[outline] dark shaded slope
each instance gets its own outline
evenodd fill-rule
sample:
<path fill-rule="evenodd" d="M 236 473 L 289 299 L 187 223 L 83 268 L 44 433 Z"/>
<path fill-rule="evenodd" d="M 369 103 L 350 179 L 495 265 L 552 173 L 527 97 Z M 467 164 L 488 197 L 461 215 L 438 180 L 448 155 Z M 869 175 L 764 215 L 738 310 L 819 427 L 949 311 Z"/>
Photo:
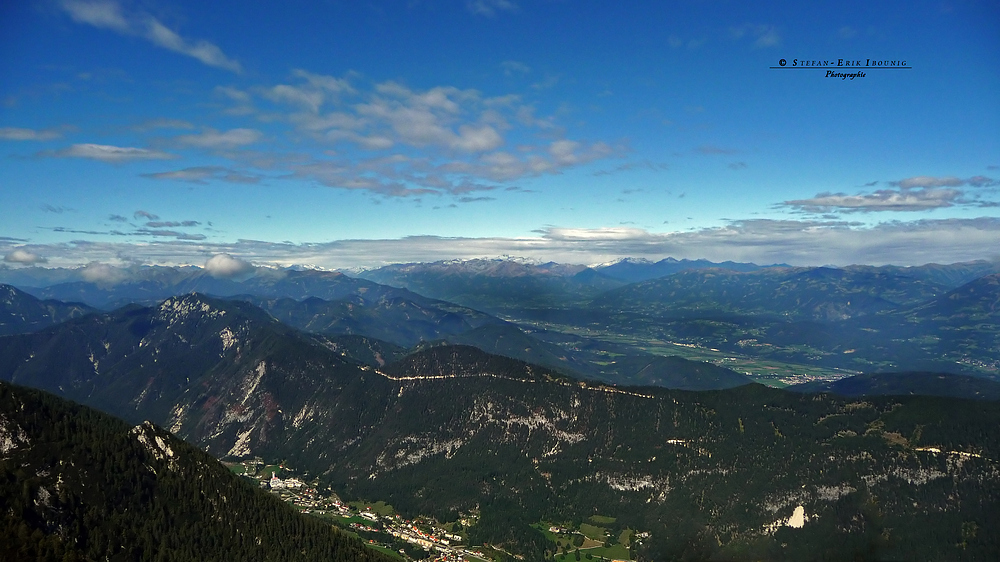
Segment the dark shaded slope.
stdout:
<path fill-rule="evenodd" d="M 791 386 L 788 390 L 813 393 L 826 392 L 847 396 L 892 395 L 921 395 L 983 400 L 1000 400 L 1000 383 L 979 377 L 943 373 L 923 372 L 905 372 L 901 373 L 878 373 L 858 375 L 831 382 L 814 382 Z"/>
<path fill-rule="evenodd" d="M 905 267 L 883 266 L 886 270 L 895 269 L 906 275 L 922 279 L 951 288 L 956 288 L 984 276 L 1000 273 L 1000 261 L 977 260 L 977 261 L 948 264 L 937 264 L 933 263 L 917 266 Z"/>
<path fill-rule="evenodd" d="M 375 300 L 357 295 L 330 302 L 313 296 L 298 302 L 293 299 L 268 299 L 249 296 L 239 297 L 260 307 L 284 323 L 305 331 L 326 334 L 348 334 L 363 335 L 391 342 L 406 347 L 410 347 L 422 341 L 439 339 L 471 330 L 486 325 L 504 324 L 501 320 L 486 314 L 450 303 L 419 297 L 420 302 L 396 297 L 386 297 Z"/>
<path fill-rule="evenodd" d="M 283 445 L 286 433 L 309 417 L 308 404 L 335 403 L 341 389 L 359 376 L 360 364 L 285 326 L 249 303 L 217 300 L 195 294 L 166 300 L 155 308 L 131 307 L 104 315 L 87 317 L 56 326 L 38 333 L 0 338 L 0 378 L 48 390 L 133 421 L 151 419 L 218 455 L 246 455 L 252 450 L 265 454 Z M 286 419 L 298 413 L 303 417 Z"/>
<path fill-rule="evenodd" d="M 358 335 L 336 335 L 334 336 L 325 336 L 318 338 L 325 346 L 344 357 L 364 365 L 375 367 L 381 367 L 404 357 L 408 354 L 408 350 L 393 343 Z"/>
<path fill-rule="evenodd" d="M 81 317 L 94 311 L 86 305 L 75 303 L 67 303 L 51 300 L 42 301 L 9 285 L 0 285 L 0 336 L 11 334 L 32 332 L 69 319 Z"/>
<path fill-rule="evenodd" d="M 365 548 L 362 543 L 330 528 L 329 524 L 297 514 L 291 507 L 236 476 L 211 457 L 148 422 L 131 428 L 120 420 L 35 390 L 0 383 L 0 506 L 0 560 L 42 560 L 225 561 L 238 560 L 301 561 L 382 561 L 390 558 Z"/>
<path fill-rule="evenodd" d="M 484 326 L 447 338 L 448 343 L 474 346 L 486 352 L 508 357 L 558 370 L 570 375 L 587 376 L 593 373 L 590 364 L 567 352 L 558 346 L 541 341 L 526 333 L 512 324 L 498 324 Z"/>
<path fill-rule="evenodd" d="M 690 361 L 677 356 L 648 356 L 629 356 L 617 358 L 606 366 L 601 379 L 607 381 L 613 380 L 616 384 L 632 386 L 654 386 L 682 390 L 713 390 L 731 388 L 753 383 L 750 378 L 729 369 L 703 362 Z"/>
<path fill-rule="evenodd" d="M 835 330 L 833 337 L 843 343 L 843 349 L 856 349 L 857 354 L 890 362 L 879 370 L 957 372 L 965 371 L 996 378 L 1000 373 L 1000 358 L 996 352 L 1000 347 L 1000 273 L 980 278 L 923 303 L 907 307 L 889 314 L 856 319 Z"/>
<path fill-rule="evenodd" d="M 974 280 L 926 303 L 906 311 L 907 316 L 947 323 L 953 326 L 985 323 L 996 324 L 1000 323 L 1000 274 L 992 274 Z"/>
<path fill-rule="evenodd" d="M 380 370 L 393 377 L 411 378 L 428 377 L 459 378 L 468 377 L 480 378 L 487 377 L 513 378 L 518 380 L 541 381 L 556 381 L 569 382 L 570 378 L 549 369 L 507 357 L 487 353 L 473 346 L 456 345 L 433 347 L 410 355 Z"/>
<path fill-rule="evenodd" d="M 594 306 L 607 309 L 640 312 L 679 317 L 723 313 L 742 315 L 757 315 L 792 319 L 832 321 L 872 314 L 922 302 L 946 291 L 942 286 L 891 271 L 886 272 L 873 268 L 840 269 L 828 268 L 774 268 L 744 273 L 714 269 L 681 272 L 664 278 L 640 283 L 607 292 L 593 301 Z"/>

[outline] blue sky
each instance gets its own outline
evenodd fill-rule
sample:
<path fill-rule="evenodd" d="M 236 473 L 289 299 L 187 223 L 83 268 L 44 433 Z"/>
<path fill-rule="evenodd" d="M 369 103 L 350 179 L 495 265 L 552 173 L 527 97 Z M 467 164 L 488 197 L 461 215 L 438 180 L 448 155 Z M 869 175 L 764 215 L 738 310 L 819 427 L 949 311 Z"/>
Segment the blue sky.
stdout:
<path fill-rule="evenodd" d="M 799 265 L 951 262 L 1000 256 L 1000 2 L 743 3 L 710 1 L 625 3 L 559 0 L 450 0 L 362 2 L 292 2 L 247 8 L 246 3 L 79 0 L 13 1 L 0 6 L 0 250 L 6 267 L 203 263 L 220 252 L 257 264 L 356 267 L 403 261 L 507 255 L 592 264 L 626 256 L 726 259 Z M 840 61 L 888 61 L 913 68 L 837 68 Z M 830 68 L 794 68 L 801 60 L 830 62 Z M 826 76 L 861 71 L 864 77 Z"/>

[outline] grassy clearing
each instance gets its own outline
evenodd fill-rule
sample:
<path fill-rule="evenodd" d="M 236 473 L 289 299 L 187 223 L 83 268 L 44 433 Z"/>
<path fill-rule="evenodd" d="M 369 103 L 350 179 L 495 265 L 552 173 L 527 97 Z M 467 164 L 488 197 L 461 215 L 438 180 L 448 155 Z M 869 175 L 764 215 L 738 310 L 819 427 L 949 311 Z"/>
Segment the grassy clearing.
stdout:
<path fill-rule="evenodd" d="M 373 503 L 361 501 L 349 502 L 350 506 L 362 511 L 370 511 L 380 516 L 384 516 L 393 515 L 395 512 L 392 506 L 382 501 L 378 501 Z"/>
<path fill-rule="evenodd" d="M 579 550 L 580 560 L 582 562 L 597 560 L 630 560 L 629 551 L 621 545 L 615 545 L 609 548 L 601 547 Z M 558 554 L 553 558 L 558 562 L 576 562 L 576 551 L 574 550 L 564 554 Z"/>
<path fill-rule="evenodd" d="M 282 468 L 278 465 L 266 465 L 259 474 L 263 478 L 270 479 L 274 475 L 278 475 L 280 479 Z"/>
<path fill-rule="evenodd" d="M 629 550 L 620 544 L 609 547 L 600 547 L 589 550 L 589 551 L 595 558 L 599 557 L 611 560 L 630 560 Z"/>
<path fill-rule="evenodd" d="M 604 525 L 613 524 L 617 519 L 613 517 L 604 516 L 600 515 L 594 515 L 588 518 L 591 522 L 597 525 Z"/>
<path fill-rule="evenodd" d="M 583 549 L 590 549 L 603 546 L 603 541 L 589 538 L 585 538 L 583 543 L 580 548 Z"/>
<path fill-rule="evenodd" d="M 607 535 L 607 529 L 586 523 L 581 523 L 579 530 L 587 537 L 595 540 L 603 542 Z"/>
<path fill-rule="evenodd" d="M 396 559 L 401 560 L 406 560 L 399 552 L 383 546 L 371 543 L 367 543 L 366 546 L 372 549 L 386 554 Z"/>

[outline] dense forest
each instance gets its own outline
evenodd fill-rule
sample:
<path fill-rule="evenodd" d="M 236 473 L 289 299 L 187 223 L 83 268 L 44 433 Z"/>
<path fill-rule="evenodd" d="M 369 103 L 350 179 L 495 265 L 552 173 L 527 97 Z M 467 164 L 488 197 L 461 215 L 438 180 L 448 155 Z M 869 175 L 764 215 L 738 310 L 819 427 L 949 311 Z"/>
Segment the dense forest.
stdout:
<path fill-rule="evenodd" d="M 235 475 L 211 457 L 150 423 L 131 428 L 118 419 L 35 390 L 0 383 L 0 560 L 37 561 L 111 560 L 164 562 L 183 561 L 340 561 L 377 562 L 389 559 L 317 519 L 301 515 L 291 507 Z"/>

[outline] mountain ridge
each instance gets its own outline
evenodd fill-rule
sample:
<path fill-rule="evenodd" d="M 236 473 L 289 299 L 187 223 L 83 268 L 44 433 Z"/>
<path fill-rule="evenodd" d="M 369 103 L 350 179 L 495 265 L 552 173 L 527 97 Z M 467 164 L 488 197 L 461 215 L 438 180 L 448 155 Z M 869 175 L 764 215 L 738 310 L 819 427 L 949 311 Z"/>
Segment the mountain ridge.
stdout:
<path fill-rule="evenodd" d="M 595 512 L 618 518 L 624 526 L 653 532 L 642 557 L 675 556 L 694 546 L 723 559 L 800 558 L 817 548 L 835 558 L 850 557 L 874 544 L 888 556 L 911 558 L 919 552 L 948 557 L 963 521 L 975 521 L 982 530 L 964 553 L 974 559 L 1000 548 L 1000 538 L 987 522 L 1000 513 L 1000 442 L 992 430 L 1000 420 L 1000 404 L 925 397 L 853 398 L 796 394 L 751 384 L 728 390 L 694 392 L 648 387 L 617 387 L 568 379 L 545 369 L 468 348 L 433 348 L 379 369 L 348 360 L 316 338 L 283 326 L 251 305 L 190 295 L 167 300 L 157 309 L 134 308 L 28 334 L 0 338 L 0 378 L 29 382 L 136 419 L 140 403 L 144 416 L 220 456 L 279 458 L 323 479 L 347 497 L 384 499 L 406 514 L 428 513 L 448 522 L 478 507 L 484 521 L 506 521 L 480 529 L 483 540 L 534 561 L 545 559 L 546 544 L 529 525 L 540 520 L 568 520 Z M 799 530 L 783 525 L 801 505 L 812 522 Z M 966 453 L 961 468 L 948 460 Z M 913 500 L 934 509 L 912 507 Z"/>
<path fill-rule="evenodd" d="M 0 336 L 5 335 L 35 331 L 66 320 L 79 317 L 94 312 L 92 308 L 80 303 L 67 303 L 55 300 L 41 300 L 10 285 L 0 284 Z"/>

